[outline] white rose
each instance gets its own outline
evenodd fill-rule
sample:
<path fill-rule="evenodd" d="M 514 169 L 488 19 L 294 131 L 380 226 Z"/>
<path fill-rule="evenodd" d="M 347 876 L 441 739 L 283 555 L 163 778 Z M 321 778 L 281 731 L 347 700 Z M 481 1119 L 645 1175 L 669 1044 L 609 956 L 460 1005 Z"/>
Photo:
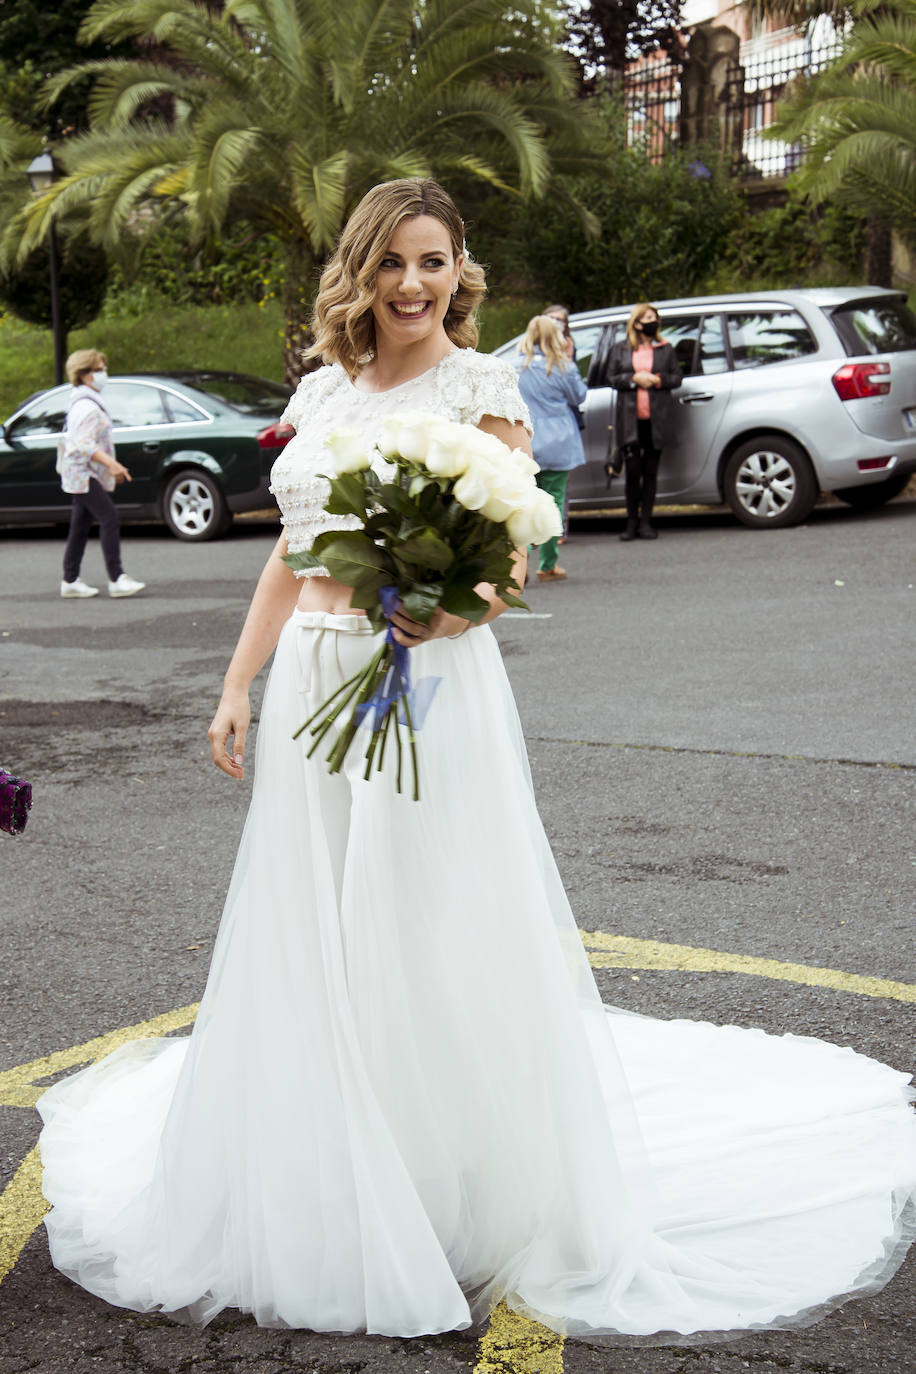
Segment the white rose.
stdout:
<path fill-rule="evenodd" d="M 510 515 L 506 522 L 507 532 L 517 547 L 523 547 L 530 544 L 540 544 L 551 538 L 558 537 L 562 534 L 562 520 L 555 501 L 549 494 L 536 487 L 531 495 L 529 501 Z"/>
<path fill-rule="evenodd" d="M 365 448 L 364 442 L 358 431 L 342 428 L 332 432 L 325 442 L 332 455 L 336 472 L 339 476 L 367 469 L 371 462 Z"/>
<path fill-rule="evenodd" d="M 401 423 L 400 417 L 396 415 L 389 415 L 382 420 L 377 438 L 376 445 L 381 455 L 387 459 L 391 459 L 398 454 L 398 439 Z"/>
<path fill-rule="evenodd" d="M 453 489 L 455 499 L 467 509 L 475 511 L 480 510 L 486 502 L 490 494 L 490 489 L 476 464 L 468 467 L 464 474 L 456 481 Z"/>
<path fill-rule="evenodd" d="M 510 451 L 509 457 L 509 461 L 521 472 L 528 475 L 533 476 L 540 470 L 540 465 L 535 461 L 533 457 L 521 449 L 517 448 Z"/>
<path fill-rule="evenodd" d="M 504 462 L 510 452 L 507 446 L 494 435 L 474 426 L 465 425 L 461 427 L 465 435 L 465 446 L 469 454 L 495 462 Z"/>
<path fill-rule="evenodd" d="M 379 451 L 387 460 L 399 456 L 411 461 L 421 462 L 426 452 L 431 431 L 442 422 L 438 416 L 416 411 L 402 411 L 388 415 L 381 421 L 376 444 Z"/>
<path fill-rule="evenodd" d="M 469 456 L 466 445 L 465 426 L 455 423 L 443 421 L 439 423 L 431 433 L 424 464 L 432 474 L 446 478 L 460 477 L 466 470 L 469 464 Z"/>
<path fill-rule="evenodd" d="M 533 479 L 526 474 L 510 468 L 500 474 L 499 482 L 491 488 L 490 496 L 480 511 L 486 518 L 500 523 L 505 522 L 514 511 L 524 508 L 530 500 L 534 486 Z"/>

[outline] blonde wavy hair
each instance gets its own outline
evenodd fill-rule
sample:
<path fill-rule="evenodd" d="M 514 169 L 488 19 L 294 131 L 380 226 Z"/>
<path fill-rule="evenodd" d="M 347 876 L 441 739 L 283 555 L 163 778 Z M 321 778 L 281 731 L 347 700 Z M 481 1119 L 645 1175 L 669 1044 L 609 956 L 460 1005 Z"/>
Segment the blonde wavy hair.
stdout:
<path fill-rule="evenodd" d="M 564 372 L 570 362 L 564 346 L 565 342 L 562 327 L 554 317 L 546 315 L 538 315 L 530 320 L 523 338 L 518 347 L 518 351 L 525 354 L 524 368 L 530 367 L 535 351 L 540 351 L 545 357 L 547 375 L 556 365 Z"/>
<path fill-rule="evenodd" d="M 661 318 L 655 306 L 648 302 L 643 302 L 633 307 L 626 328 L 626 338 L 632 349 L 636 349 L 643 342 L 635 331 L 635 323 L 642 317 L 644 313 L 651 310 L 659 320 L 659 332 L 656 336 L 656 341 L 663 344 L 665 341 L 660 332 L 661 324 Z"/>
<path fill-rule="evenodd" d="M 107 359 L 105 354 L 95 349 L 81 349 L 70 354 L 65 363 L 65 373 L 71 385 L 76 386 L 80 384 L 85 376 L 97 370 L 107 368 Z"/>
<path fill-rule="evenodd" d="M 376 293 L 375 275 L 397 229 L 402 221 L 429 214 L 447 229 L 455 261 L 463 255 L 457 290 L 444 319 L 445 334 L 460 348 L 475 348 L 478 338 L 476 313 L 486 293 L 484 270 L 470 259 L 464 244 L 464 226 L 453 200 L 440 185 L 431 179 L 406 178 L 379 184 L 367 193 L 348 219 L 335 251 L 322 272 L 311 323 L 314 341 L 304 354 L 305 359 L 319 358 L 326 363 L 340 362 L 352 379 L 375 345 L 375 325 L 372 308 Z"/>

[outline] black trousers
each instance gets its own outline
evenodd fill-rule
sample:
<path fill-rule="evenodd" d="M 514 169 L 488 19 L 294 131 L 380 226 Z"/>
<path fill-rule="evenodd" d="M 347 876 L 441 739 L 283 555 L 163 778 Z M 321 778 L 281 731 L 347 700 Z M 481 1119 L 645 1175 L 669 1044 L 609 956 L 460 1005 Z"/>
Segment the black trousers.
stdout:
<path fill-rule="evenodd" d="M 91 526 L 95 522 L 99 523 L 101 548 L 110 581 L 116 581 L 123 571 L 121 559 L 118 510 L 111 496 L 95 478 L 90 478 L 88 492 L 73 494 L 69 532 L 63 560 L 63 579 L 71 583 L 78 578 Z"/>
<path fill-rule="evenodd" d="M 649 519 L 655 501 L 660 453 L 652 444 L 651 421 L 640 419 L 638 423 L 638 442 L 628 447 L 625 459 L 625 497 L 628 520 Z"/>

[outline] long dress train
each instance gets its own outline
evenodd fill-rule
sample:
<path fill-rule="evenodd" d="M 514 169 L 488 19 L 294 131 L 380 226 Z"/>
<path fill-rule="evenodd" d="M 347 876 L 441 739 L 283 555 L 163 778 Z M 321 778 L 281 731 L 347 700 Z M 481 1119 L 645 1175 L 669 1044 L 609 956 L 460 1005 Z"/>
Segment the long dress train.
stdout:
<path fill-rule="evenodd" d="M 488 628 L 412 651 L 414 672 L 443 678 L 420 738 L 422 802 L 395 794 L 393 749 L 381 775 L 364 782 L 356 747 L 340 777 L 289 740 L 295 726 L 371 654 L 371 631 L 362 617 L 295 614 L 282 632 L 262 709 L 253 795 L 200 1013 L 190 1038 L 138 1041 L 49 1090 L 40 1101 L 48 1231 L 55 1265 L 89 1290 L 118 1305 L 205 1322 L 226 1306 L 253 1313 L 260 1324 L 410 1336 L 466 1326 L 500 1299 L 569 1335 L 723 1332 L 810 1320 L 844 1296 L 885 1282 L 913 1234 L 916 1133 L 904 1075 L 846 1049 L 810 1039 L 628 1015 L 603 1008 L 534 805 L 519 722 L 495 640 Z"/>

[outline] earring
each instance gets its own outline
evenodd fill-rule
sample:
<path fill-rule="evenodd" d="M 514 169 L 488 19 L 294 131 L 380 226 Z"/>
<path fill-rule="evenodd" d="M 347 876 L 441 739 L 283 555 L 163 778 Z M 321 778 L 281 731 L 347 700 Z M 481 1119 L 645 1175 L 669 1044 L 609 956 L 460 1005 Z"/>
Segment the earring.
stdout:
<path fill-rule="evenodd" d="M 453 299 L 457 296 L 459 287 L 457 285 L 452 292 L 451 294 Z"/>

